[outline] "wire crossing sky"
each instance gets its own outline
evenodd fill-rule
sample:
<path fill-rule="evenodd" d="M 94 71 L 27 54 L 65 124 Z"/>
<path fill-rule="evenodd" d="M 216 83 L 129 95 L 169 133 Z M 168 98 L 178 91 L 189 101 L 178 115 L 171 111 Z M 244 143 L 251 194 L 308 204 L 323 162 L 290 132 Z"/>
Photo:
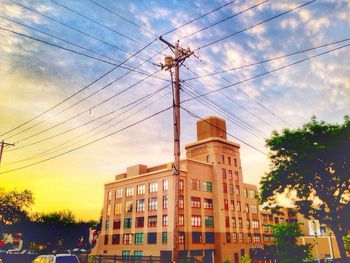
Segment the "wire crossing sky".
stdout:
<path fill-rule="evenodd" d="M 97 219 L 102 203 L 103 184 L 112 181 L 115 174 L 124 171 L 127 166 L 140 163 L 155 165 L 172 160 L 172 100 L 169 94 L 170 75 L 156 66 L 164 62 L 164 57 L 173 53 L 158 40 L 160 36 L 172 43 L 180 39 L 180 47 L 196 50 L 195 55 L 187 59 L 181 70 L 183 108 L 182 113 L 182 153 L 184 157 L 184 145 L 196 139 L 195 120 L 212 114 L 226 118 L 229 138 L 240 144 L 244 175 L 248 182 L 256 184 L 268 168 L 267 151 L 264 140 L 270 136 L 272 131 L 299 127 L 313 116 L 329 122 L 341 122 L 344 115 L 349 115 L 350 95 L 349 63 L 350 59 L 350 2 L 343 0 L 304 0 L 282 1 L 273 0 L 193 1 L 79 1 L 57 0 L 46 1 L 2 0 L 0 12 L 0 95 L 0 139 L 16 145 L 5 149 L 0 171 L 0 185 L 6 189 L 31 189 L 36 197 L 35 211 L 50 211 L 59 209 L 72 209 L 80 219 Z"/>

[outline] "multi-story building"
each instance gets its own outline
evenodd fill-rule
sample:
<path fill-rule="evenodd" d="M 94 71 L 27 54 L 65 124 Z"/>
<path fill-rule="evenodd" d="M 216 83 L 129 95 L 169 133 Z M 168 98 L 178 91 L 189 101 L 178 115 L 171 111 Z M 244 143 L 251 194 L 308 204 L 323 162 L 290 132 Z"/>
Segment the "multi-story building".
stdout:
<path fill-rule="evenodd" d="M 182 160 L 180 166 L 179 201 L 179 221 L 180 231 L 179 235 L 180 257 L 189 256 L 194 256 L 206 262 L 211 262 L 214 257 L 216 262 L 222 262 L 226 259 L 236 263 L 241 262 L 241 256 L 245 254 L 249 256 L 249 252 L 271 242 L 271 233 L 267 224 L 273 224 L 289 219 L 288 212 L 276 217 L 266 212 L 260 211 L 256 200 L 257 186 L 243 183 L 239 144 L 227 140 L 225 120 L 217 117 L 210 117 L 197 122 L 197 141 L 185 146 L 186 152 L 186 159 Z M 105 185 L 105 192 L 101 235 L 96 250 L 97 254 L 126 255 L 161 256 L 165 262 L 170 262 L 173 246 L 174 212 L 174 198 L 172 168 L 172 162 L 150 168 L 140 164 L 127 168 L 127 172 L 115 176 L 115 181 Z"/>

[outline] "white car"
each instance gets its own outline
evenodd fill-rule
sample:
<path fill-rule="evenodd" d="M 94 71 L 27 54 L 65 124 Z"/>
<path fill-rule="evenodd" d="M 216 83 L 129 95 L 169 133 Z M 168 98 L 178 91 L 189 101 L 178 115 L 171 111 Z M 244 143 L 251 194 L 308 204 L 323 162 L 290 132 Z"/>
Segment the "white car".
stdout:
<path fill-rule="evenodd" d="M 79 263 L 79 260 L 76 255 L 68 254 L 58 254 L 56 255 L 43 255 L 39 256 L 32 261 L 32 263 Z"/>

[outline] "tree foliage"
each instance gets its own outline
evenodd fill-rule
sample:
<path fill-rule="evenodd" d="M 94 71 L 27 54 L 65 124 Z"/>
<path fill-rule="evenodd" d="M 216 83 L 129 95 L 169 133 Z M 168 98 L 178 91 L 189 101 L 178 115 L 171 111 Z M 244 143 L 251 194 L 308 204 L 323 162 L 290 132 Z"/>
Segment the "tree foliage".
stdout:
<path fill-rule="evenodd" d="M 0 221 L 2 225 L 11 225 L 18 222 L 28 219 L 28 210 L 30 206 L 34 204 L 34 200 L 32 192 L 28 190 L 20 191 L 14 190 L 7 192 L 3 189 L 0 188 Z"/>
<path fill-rule="evenodd" d="M 301 262 L 311 259 L 310 244 L 304 245 L 297 245 L 297 238 L 302 236 L 302 233 L 298 223 L 294 223 L 290 224 L 284 222 L 278 225 L 269 225 L 272 229 L 272 235 L 274 238 L 274 244 L 276 253 L 280 263 L 292 263 Z"/>
<path fill-rule="evenodd" d="M 326 224 L 330 227 L 336 236 L 338 244 L 342 257 L 346 257 L 346 254 L 342 237 L 346 235 L 350 229 L 349 219 L 350 211 L 350 121 L 346 116 L 343 124 L 329 124 L 314 118 L 300 129 L 292 130 L 287 129 L 280 133 L 274 132 L 271 138 L 267 140 L 267 145 L 270 150 L 270 170 L 262 179 L 260 183 L 261 188 L 260 197 L 260 203 L 266 203 L 271 206 L 276 202 L 276 197 L 280 194 L 284 194 L 293 200 L 297 210 L 308 218 L 313 217 Z"/>

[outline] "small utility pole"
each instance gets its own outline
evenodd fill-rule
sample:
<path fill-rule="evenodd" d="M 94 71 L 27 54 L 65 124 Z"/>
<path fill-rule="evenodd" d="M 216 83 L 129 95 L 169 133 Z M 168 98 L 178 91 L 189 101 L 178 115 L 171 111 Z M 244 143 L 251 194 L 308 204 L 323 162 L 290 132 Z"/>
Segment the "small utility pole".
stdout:
<path fill-rule="evenodd" d="M 170 49 L 174 52 L 174 58 L 170 56 L 165 57 L 165 65 L 161 65 L 162 69 L 169 70 L 172 75 L 171 69 L 175 67 L 173 86 L 173 117 L 174 139 L 174 164 L 173 168 L 174 188 L 174 234 L 173 257 L 173 262 L 178 262 L 179 256 L 179 210 L 178 204 L 179 198 L 179 189 L 180 163 L 180 84 L 179 69 L 182 64 L 185 60 L 187 58 L 193 54 L 189 49 L 183 49 L 179 47 L 179 41 L 176 42 L 175 46 L 160 37 L 160 40 L 168 45 Z"/>
<path fill-rule="evenodd" d="M 16 144 L 7 143 L 3 140 L 1 141 L 0 150 L 0 165 L 1 163 L 2 157 L 5 146 L 13 146 Z"/>

